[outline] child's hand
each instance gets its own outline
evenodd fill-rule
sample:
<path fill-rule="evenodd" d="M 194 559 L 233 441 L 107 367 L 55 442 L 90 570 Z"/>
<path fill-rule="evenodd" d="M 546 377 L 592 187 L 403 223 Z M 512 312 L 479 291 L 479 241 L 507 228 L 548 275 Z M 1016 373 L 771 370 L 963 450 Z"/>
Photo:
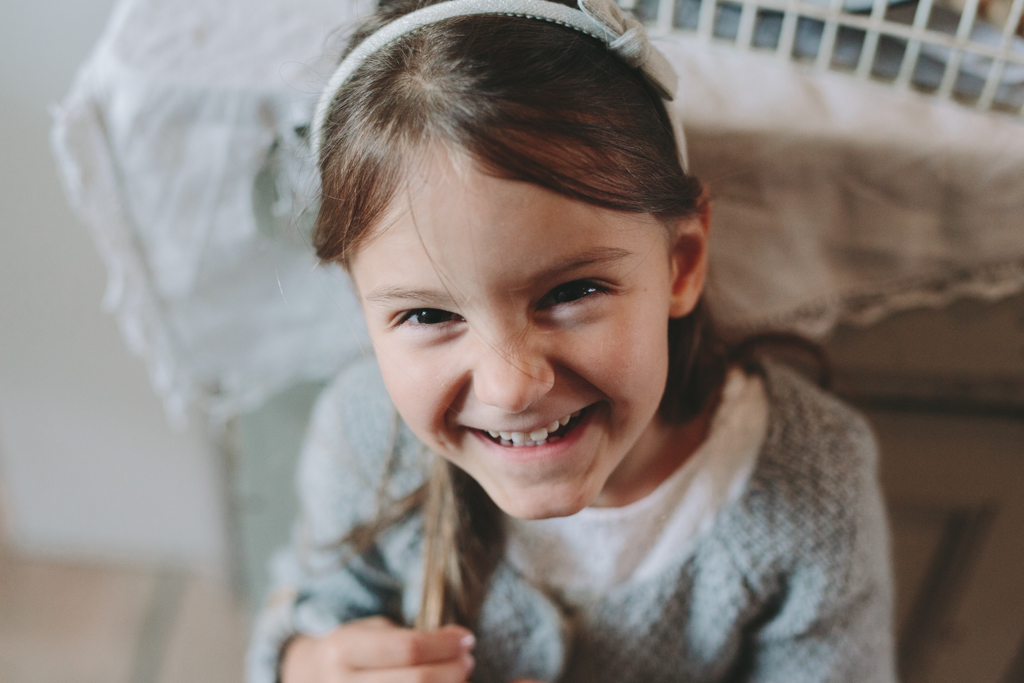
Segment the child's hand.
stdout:
<path fill-rule="evenodd" d="M 281 683 L 465 683 L 475 663 L 470 653 L 474 643 L 472 633 L 460 626 L 447 626 L 430 632 L 401 628 L 381 616 L 349 622 L 320 638 L 301 636 L 295 638 L 285 647 L 281 667 Z"/>

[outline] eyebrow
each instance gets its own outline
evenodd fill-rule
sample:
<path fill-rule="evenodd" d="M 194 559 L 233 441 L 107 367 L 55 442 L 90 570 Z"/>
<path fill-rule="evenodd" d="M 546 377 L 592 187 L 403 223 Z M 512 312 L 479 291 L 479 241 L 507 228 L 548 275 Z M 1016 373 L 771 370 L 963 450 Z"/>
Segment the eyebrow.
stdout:
<path fill-rule="evenodd" d="M 532 279 L 543 280 L 553 279 L 562 274 L 567 273 L 583 268 L 595 265 L 603 265 L 617 262 L 633 256 L 633 252 L 623 249 L 612 247 L 597 247 L 581 254 L 577 257 L 565 263 L 560 263 L 541 271 L 532 274 Z"/>
<path fill-rule="evenodd" d="M 626 259 L 634 255 L 632 251 L 611 247 L 598 247 L 583 253 L 571 260 L 531 274 L 531 279 L 544 281 L 554 279 L 561 275 L 586 267 L 613 263 Z M 365 302 L 373 304 L 390 303 L 404 301 L 415 301 L 417 305 L 443 307 L 452 305 L 453 301 L 447 292 L 432 290 L 413 289 L 390 286 L 385 286 L 374 290 L 363 297 Z"/>
<path fill-rule="evenodd" d="M 399 301 L 413 301 L 426 306 L 444 306 L 453 304 L 453 300 L 447 293 L 430 290 L 421 290 L 398 287 L 381 287 L 364 296 L 365 302 L 375 304 Z"/>

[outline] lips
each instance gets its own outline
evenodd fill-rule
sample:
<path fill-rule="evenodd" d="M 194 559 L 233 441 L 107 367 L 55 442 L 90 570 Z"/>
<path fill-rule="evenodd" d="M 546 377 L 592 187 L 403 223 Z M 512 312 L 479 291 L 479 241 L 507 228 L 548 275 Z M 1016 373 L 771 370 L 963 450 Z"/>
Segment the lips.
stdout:
<path fill-rule="evenodd" d="M 528 432 L 493 430 L 477 430 L 485 434 L 494 442 L 504 446 L 519 447 L 534 447 L 557 441 L 576 427 L 585 415 L 587 409 L 576 411 L 545 426 Z"/>

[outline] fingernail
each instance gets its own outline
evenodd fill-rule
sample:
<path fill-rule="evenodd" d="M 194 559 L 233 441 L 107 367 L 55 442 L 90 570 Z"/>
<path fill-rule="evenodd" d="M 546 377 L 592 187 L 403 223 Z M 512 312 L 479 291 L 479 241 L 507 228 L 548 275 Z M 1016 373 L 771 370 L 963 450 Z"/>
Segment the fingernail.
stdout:
<path fill-rule="evenodd" d="M 476 640 L 474 634 L 468 634 L 461 639 L 460 643 L 463 648 L 468 650 L 474 647 Z"/>
<path fill-rule="evenodd" d="M 475 658 L 471 655 L 467 653 L 463 657 L 463 662 L 464 666 L 468 671 L 472 671 L 475 666 Z"/>

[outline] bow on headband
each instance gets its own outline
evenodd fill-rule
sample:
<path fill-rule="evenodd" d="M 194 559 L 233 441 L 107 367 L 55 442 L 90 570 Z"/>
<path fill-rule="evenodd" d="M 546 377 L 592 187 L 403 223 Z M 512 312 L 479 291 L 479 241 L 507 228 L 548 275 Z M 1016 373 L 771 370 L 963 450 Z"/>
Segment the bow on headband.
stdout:
<path fill-rule="evenodd" d="M 630 66 L 641 69 L 657 88 L 664 99 L 673 100 L 676 93 L 678 82 L 678 76 L 663 54 L 652 46 L 643 25 L 637 20 L 624 14 L 621 8 L 612 0 L 578 0 L 579 9 L 606 34 L 605 42 L 612 51 Z"/>

